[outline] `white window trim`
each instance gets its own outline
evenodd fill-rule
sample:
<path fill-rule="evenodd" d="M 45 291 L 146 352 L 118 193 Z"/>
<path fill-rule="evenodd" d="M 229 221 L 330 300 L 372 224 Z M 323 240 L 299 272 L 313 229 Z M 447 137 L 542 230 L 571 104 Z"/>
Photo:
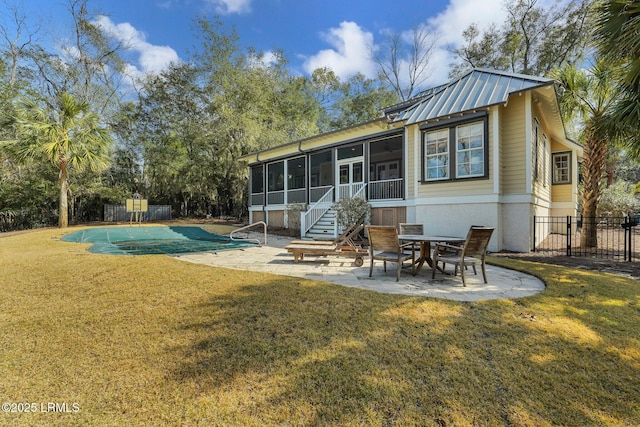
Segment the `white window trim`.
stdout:
<path fill-rule="evenodd" d="M 485 136 L 484 122 L 473 122 L 467 124 L 456 126 L 455 134 L 456 136 L 455 146 L 456 172 L 456 179 L 463 179 L 481 177 L 485 176 L 487 171 L 485 169 L 486 165 L 485 152 L 486 145 Z M 458 157 L 458 153 L 463 152 L 472 152 L 475 151 L 480 151 L 482 154 L 482 173 L 476 174 L 460 175 L 457 161 Z M 479 147 L 462 150 L 458 150 L 459 129 L 465 127 L 469 127 L 476 126 L 480 125 L 481 130 L 480 135 L 482 139 L 482 145 Z"/>
<path fill-rule="evenodd" d="M 572 153 L 569 151 L 560 152 L 552 153 L 552 185 L 567 185 L 572 183 Z M 567 156 L 567 181 L 556 181 L 556 163 L 555 159 L 560 156 Z"/>
<path fill-rule="evenodd" d="M 533 177 L 534 181 L 538 181 L 540 179 L 539 168 L 539 142 L 540 138 L 539 121 L 538 119 L 534 117 L 533 124 L 532 148 L 533 154 L 533 163 L 532 167 L 533 171 Z"/>
<path fill-rule="evenodd" d="M 548 142 L 547 135 L 543 133 L 542 136 L 542 147 L 543 151 L 542 156 L 542 176 L 544 188 L 548 186 L 547 168 L 548 154 L 547 156 Z"/>
<path fill-rule="evenodd" d="M 426 132 L 424 134 L 423 144 L 424 146 L 424 181 L 426 182 L 443 181 L 450 180 L 451 174 L 451 161 L 450 138 L 450 128 L 444 128 Z M 427 152 L 427 135 L 436 133 L 446 133 L 447 144 L 446 142 L 447 150 L 443 153 L 438 153 L 430 155 L 426 154 Z M 427 173 L 428 165 L 428 159 L 434 157 L 442 156 L 447 155 L 447 163 L 446 167 L 447 171 L 447 175 L 443 177 L 429 178 Z"/>

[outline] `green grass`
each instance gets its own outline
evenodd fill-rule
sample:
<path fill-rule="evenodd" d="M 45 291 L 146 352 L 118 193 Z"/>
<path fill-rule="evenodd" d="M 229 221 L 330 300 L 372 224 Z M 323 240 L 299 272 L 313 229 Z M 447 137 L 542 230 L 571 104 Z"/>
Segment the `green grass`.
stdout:
<path fill-rule="evenodd" d="M 258 425 L 506 425 L 529 426 L 562 425 L 640 425 L 640 286 L 636 281 L 618 276 L 502 258 L 491 262 L 532 273 L 546 281 L 548 289 L 535 297 L 471 303 L 383 294 L 302 279 L 208 267 L 161 256 L 115 256 L 86 253 L 84 244 L 60 242 L 61 230 L 47 230 L 0 238 L 0 398 L 1 402 L 78 403 L 78 413 L 0 413 L 0 425 L 112 425 Z"/>

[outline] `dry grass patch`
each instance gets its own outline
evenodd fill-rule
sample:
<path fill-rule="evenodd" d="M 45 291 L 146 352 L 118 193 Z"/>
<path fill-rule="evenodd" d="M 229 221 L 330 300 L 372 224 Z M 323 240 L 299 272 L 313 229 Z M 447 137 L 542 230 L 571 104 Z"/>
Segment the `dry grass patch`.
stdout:
<path fill-rule="evenodd" d="M 58 241 L 62 231 L 49 229 L 0 239 L 0 397 L 7 402 L 78 402 L 78 413 L 0 414 L 0 424 L 7 425 L 445 425 L 640 425 L 640 288 L 637 282 L 623 277 L 501 258 L 493 262 L 533 273 L 547 281 L 548 289 L 537 296 L 515 300 L 470 303 L 382 294 L 301 279 L 207 267 L 160 256 L 113 256 L 87 253 L 84 245 Z"/>

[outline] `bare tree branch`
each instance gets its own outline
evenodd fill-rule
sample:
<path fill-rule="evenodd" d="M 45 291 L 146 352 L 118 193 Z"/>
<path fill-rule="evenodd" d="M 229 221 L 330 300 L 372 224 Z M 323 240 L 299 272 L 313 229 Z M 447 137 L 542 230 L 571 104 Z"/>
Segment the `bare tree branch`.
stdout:
<path fill-rule="evenodd" d="M 401 34 L 396 32 L 389 32 L 385 34 L 385 39 L 380 47 L 371 49 L 371 56 L 374 62 L 378 65 L 378 69 L 381 76 L 392 88 L 402 101 L 410 99 L 432 74 L 429 64 L 438 38 L 423 26 L 413 28 L 409 37 L 405 37 Z"/>

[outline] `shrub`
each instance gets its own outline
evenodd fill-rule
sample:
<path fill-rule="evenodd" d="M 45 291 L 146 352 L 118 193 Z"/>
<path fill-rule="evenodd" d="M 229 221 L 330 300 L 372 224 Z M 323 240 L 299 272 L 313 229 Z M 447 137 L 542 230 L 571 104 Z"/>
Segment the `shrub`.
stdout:
<path fill-rule="evenodd" d="M 625 181 L 618 181 L 613 184 L 602 191 L 598 206 L 598 215 L 608 214 L 615 217 L 619 217 L 628 215 L 632 215 L 640 210 L 640 200 L 634 194 L 633 184 Z"/>
<path fill-rule="evenodd" d="M 306 211 L 307 207 L 305 203 L 291 203 L 286 206 L 288 221 L 288 227 L 291 232 L 299 233 L 301 225 L 300 217 L 302 212 Z"/>
<path fill-rule="evenodd" d="M 333 204 L 333 208 L 336 212 L 338 224 L 345 228 L 353 224 L 359 224 L 368 222 L 371 214 L 371 205 L 363 198 L 357 197 L 350 199 L 343 199 Z"/>

